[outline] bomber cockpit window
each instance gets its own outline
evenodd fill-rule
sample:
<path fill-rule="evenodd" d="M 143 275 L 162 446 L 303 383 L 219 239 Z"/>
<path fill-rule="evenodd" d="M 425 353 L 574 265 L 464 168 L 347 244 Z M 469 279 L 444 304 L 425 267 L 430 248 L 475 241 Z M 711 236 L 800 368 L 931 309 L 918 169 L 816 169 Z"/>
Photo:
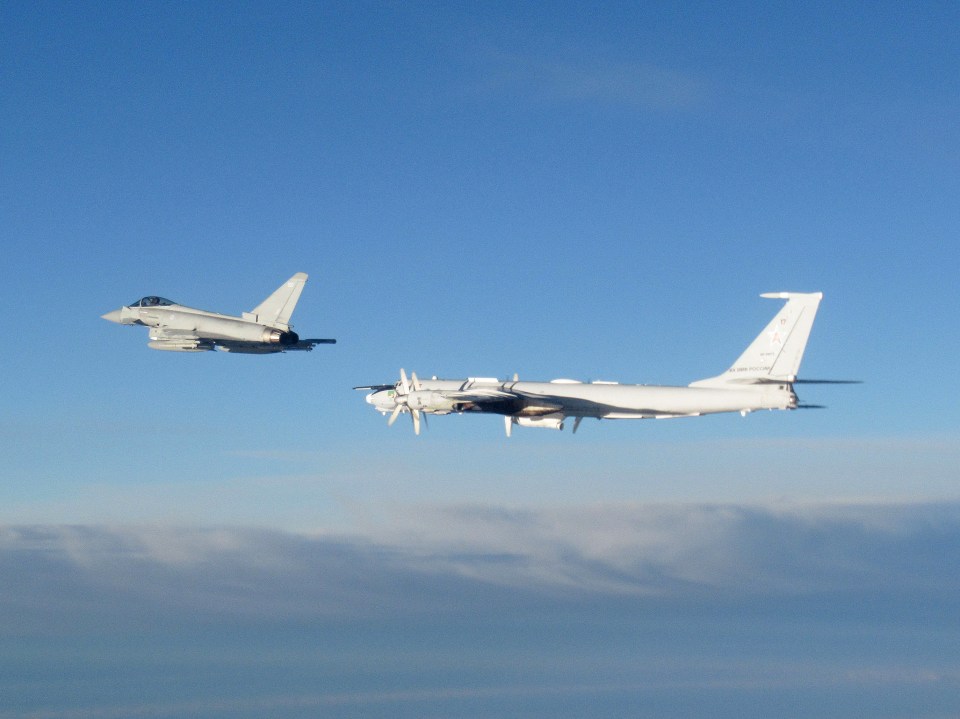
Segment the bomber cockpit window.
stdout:
<path fill-rule="evenodd" d="M 173 301 L 157 296 L 146 296 L 128 306 L 133 307 L 146 307 L 167 306 L 175 304 Z"/>

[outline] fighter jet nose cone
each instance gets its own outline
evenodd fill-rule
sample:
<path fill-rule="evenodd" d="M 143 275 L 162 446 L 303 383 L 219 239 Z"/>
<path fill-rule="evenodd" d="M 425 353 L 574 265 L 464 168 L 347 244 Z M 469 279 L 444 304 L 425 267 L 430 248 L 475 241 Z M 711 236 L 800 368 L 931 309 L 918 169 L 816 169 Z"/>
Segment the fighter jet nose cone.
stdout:
<path fill-rule="evenodd" d="M 101 315 L 102 318 L 108 321 L 116 323 L 121 323 L 121 310 L 114 310 L 112 311 Z"/>

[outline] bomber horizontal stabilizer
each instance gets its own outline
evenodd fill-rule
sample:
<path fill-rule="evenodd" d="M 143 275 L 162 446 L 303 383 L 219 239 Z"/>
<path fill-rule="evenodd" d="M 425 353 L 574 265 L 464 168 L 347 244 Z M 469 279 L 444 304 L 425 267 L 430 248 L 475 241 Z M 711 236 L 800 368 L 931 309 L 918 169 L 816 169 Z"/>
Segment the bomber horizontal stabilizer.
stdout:
<path fill-rule="evenodd" d="M 811 379 L 798 379 L 793 382 L 793 384 L 861 384 L 864 382 L 860 380 L 833 380 Z"/>

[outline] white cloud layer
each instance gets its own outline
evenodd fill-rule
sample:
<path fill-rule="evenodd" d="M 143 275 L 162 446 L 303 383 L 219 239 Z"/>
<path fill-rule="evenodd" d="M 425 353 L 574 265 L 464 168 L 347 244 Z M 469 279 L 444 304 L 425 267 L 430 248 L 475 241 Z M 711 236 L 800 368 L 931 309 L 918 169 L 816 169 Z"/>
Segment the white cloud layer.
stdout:
<path fill-rule="evenodd" d="M 555 508 L 508 508 L 489 505 L 398 507 L 387 524 L 368 516 L 366 528 L 349 537 L 233 527 L 9 525 L 0 528 L 0 694 L 0 719 L 143 716 L 314 716 L 318 709 L 330 716 L 409 716 L 494 715 L 506 709 L 523 716 L 636 715 L 642 708 L 649 716 L 705 715 L 722 704 L 719 716 L 770 715 L 812 716 L 887 715 L 941 715 L 960 686 L 960 576 L 960 504 L 766 506 L 704 504 L 618 504 Z"/>
<path fill-rule="evenodd" d="M 960 578 L 950 568 L 960 563 L 960 504 L 800 505 L 774 509 L 757 506 L 677 504 L 620 504 L 534 509 L 488 506 L 399 506 L 389 511 L 389 524 L 371 515 L 360 521 L 367 527 L 352 537 L 297 534 L 255 529 L 149 526 L 7 526 L 0 531 L 0 556 L 8 588 L 48 575 L 59 583 L 69 578 L 102 591 L 142 592 L 152 584 L 164 591 L 156 596 L 172 602 L 186 593 L 215 603 L 226 591 L 236 594 L 229 606 L 271 611 L 283 607 L 309 612 L 356 610 L 372 599 L 399 599 L 392 582 L 402 577 L 410 586 L 446 583 L 468 593 L 471 587 L 511 587 L 550 594 L 572 591 L 602 594 L 677 597 L 717 591 L 739 596 L 804 595 L 812 593 L 910 591 L 946 594 L 960 589 Z"/>

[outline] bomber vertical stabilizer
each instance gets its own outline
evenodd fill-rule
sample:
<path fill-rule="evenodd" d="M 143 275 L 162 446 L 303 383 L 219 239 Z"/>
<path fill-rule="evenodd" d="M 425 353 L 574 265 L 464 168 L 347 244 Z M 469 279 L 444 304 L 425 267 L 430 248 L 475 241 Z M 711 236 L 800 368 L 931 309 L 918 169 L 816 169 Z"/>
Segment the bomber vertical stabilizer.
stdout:
<path fill-rule="evenodd" d="M 791 383 L 796 380 L 802 358 L 822 296 L 821 292 L 811 293 L 778 292 L 761 294 L 764 298 L 787 299 L 786 303 L 771 321 L 726 372 L 718 376 L 693 382 L 690 387 L 715 387 L 742 384 Z"/>

